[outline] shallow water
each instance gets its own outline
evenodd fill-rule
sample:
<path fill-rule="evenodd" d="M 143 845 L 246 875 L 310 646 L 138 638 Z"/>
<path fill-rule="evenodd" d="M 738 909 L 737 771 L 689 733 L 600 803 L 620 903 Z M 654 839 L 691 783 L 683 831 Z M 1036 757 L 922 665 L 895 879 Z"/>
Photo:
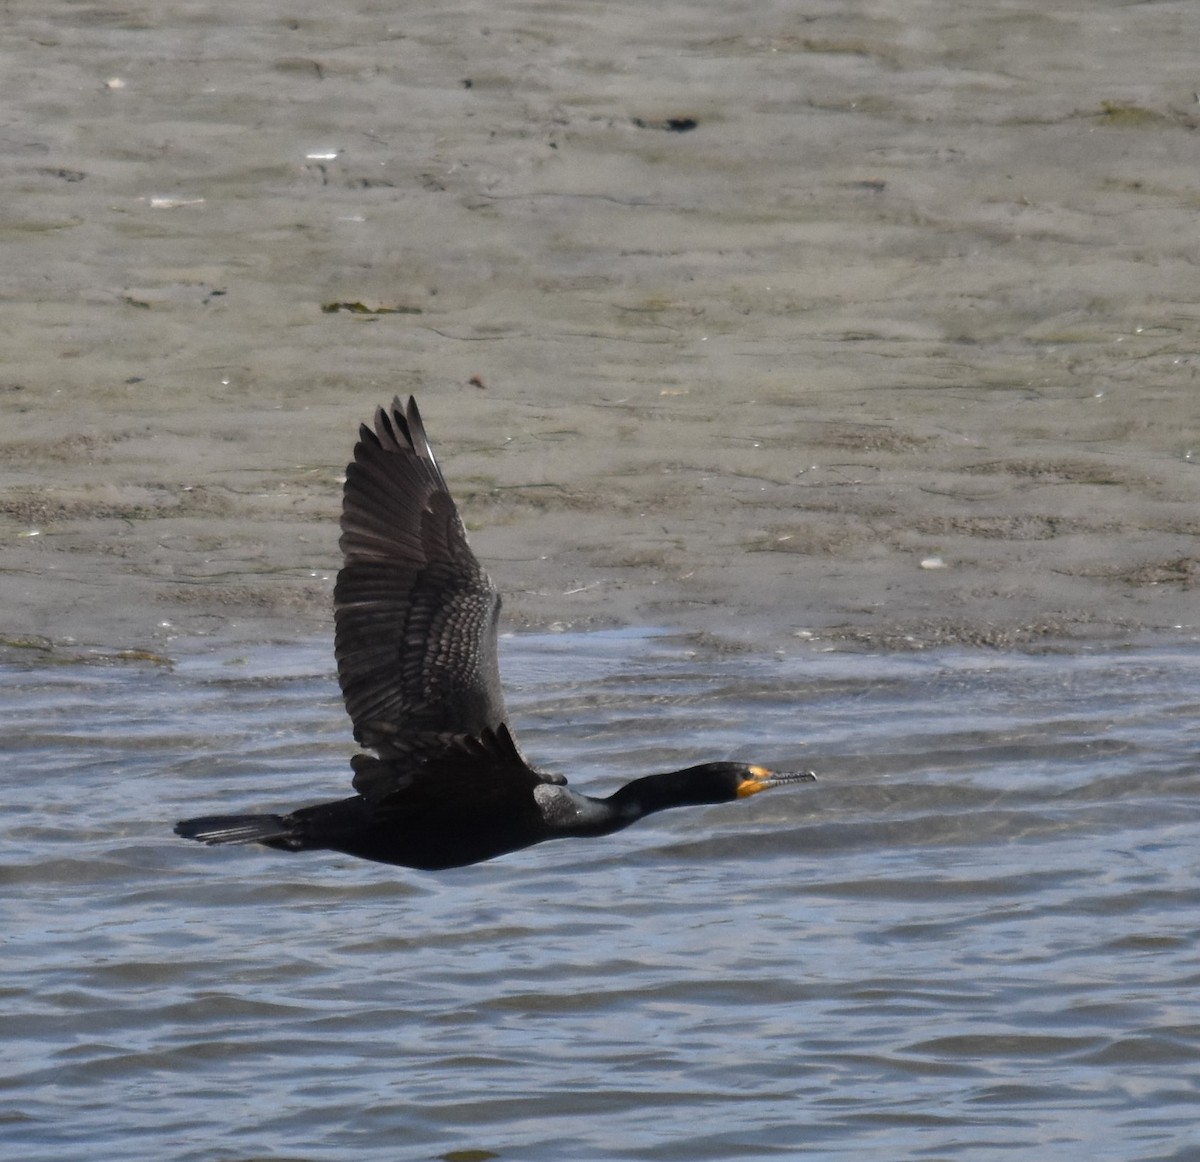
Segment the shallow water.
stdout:
<path fill-rule="evenodd" d="M 529 756 L 598 790 L 646 770 L 722 755 L 818 769 L 820 781 L 727 806 L 666 813 L 606 840 L 550 844 L 477 867 L 432 876 L 326 856 L 199 848 L 170 836 L 173 819 L 196 812 L 280 807 L 344 793 L 347 734 L 325 644 L 179 656 L 173 666 L 13 663 L 4 668 L 3 965 L 5 1061 L 0 1100 L 0 1139 L 9 1158 L 397 1160 L 447 1157 L 543 1159 L 696 1159 L 742 1157 L 1159 1159 L 1196 1157 L 1200 1067 L 1198 658 L 1168 653 L 1026 657 L 963 655 L 750 657 L 697 655 L 676 637 L 614 633 L 509 638 L 504 644 L 510 708 Z"/>

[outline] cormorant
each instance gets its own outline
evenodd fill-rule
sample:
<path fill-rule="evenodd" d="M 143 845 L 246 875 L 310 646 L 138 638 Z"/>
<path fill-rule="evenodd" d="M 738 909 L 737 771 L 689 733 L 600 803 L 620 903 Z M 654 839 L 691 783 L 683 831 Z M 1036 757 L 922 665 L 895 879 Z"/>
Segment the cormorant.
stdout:
<path fill-rule="evenodd" d="M 335 651 L 340 684 L 357 741 L 367 752 L 352 756 L 354 797 L 301 808 L 290 813 L 205 816 L 178 822 L 175 834 L 209 844 L 258 843 L 285 851 L 330 850 L 385 863 L 433 871 L 476 863 L 553 838 L 609 835 L 660 809 L 733 801 L 781 784 L 814 779 L 811 772 L 774 773 L 760 766 L 719 761 L 636 779 L 602 800 L 568 790 L 564 776 L 536 771 L 522 757 L 507 725 L 497 657 L 498 593 L 468 545 L 465 530 L 430 446 L 414 398 L 404 408 L 397 397 L 389 411 L 377 409 L 374 432 L 363 424 L 344 487 L 340 546 L 345 560 L 334 589 Z"/>

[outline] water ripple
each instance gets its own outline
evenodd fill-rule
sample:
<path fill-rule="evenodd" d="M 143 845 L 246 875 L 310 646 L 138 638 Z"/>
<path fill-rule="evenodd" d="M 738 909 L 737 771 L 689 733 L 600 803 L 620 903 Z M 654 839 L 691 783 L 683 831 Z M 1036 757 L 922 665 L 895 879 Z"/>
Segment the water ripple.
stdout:
<path fill-rule="evenodd" d="M 281 807 L 343 793 L 350 749 L 323 642 L 244 655 L 179 657 L 174 666 L 9 666 L 0 671 L 6 780 L 0 870 L 5 912 L 0 1133 L 10 1155 L 35 1162 L 90 1153 L 129 1159 L 427 1159 L 462 1151 L 528 1159 L 688 1159 L 816 1155 L 892 1162 L 899 1157 L 1187 1158 L 1200 1109 L 1200 922 L 1196 918 L 1200 769 L 1196 756 L 1200 663 L 1186 655 L 716 658 L 669 637 L 604 634 L 506 640 L 511 709 L 530 756 L 600 790 L 649 769 L 725 755 L 818 767 L 820 782 L 727 807 L 664 814 L 605 841 L 553 843 L 488 864 L 430 876 L 320 855 L 208 850 L 173 840 L 171 821 L 196 810 Z"/>

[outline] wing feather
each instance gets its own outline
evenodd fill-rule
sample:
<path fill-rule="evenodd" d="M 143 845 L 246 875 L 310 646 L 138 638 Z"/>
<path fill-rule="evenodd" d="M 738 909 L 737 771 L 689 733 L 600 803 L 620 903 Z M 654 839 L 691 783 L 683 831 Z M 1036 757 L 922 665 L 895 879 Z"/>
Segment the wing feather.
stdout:
<path fill-rule="evenodd" d="M 498 809 L 513 801 L 514 792 L 528 792 L 541 783 L 565 784 L 564 777 L 536 772 L 526 764 L 506 726 L 486 731 L 477 736 L 449 735 L 429 735 L 412 738 L 413 752 L 403 760 L 355 755 L 353 787 L 378 810 L 411 812 L 451 810 L 457 803 L 470 803 L 474 811 L 493 805 Z"/>
<path fill-rule="evenodd" d="M 340 683 L 358 742 L 376 749 L 381 757 L 408 757 L 420 763 L 433 759 L 430 745 L 437 736 L 495 737 L 505 719 L 496 645 L 500 598 L 469 546 L 464 528 L 425 432 L 415 400 L 403 407 L 398 397 L 389 411 L 377 410 L 374 429 L 363 426 L 345 478 L 341 544 L 344 560 L 335 589 L 335 648 Z"/>

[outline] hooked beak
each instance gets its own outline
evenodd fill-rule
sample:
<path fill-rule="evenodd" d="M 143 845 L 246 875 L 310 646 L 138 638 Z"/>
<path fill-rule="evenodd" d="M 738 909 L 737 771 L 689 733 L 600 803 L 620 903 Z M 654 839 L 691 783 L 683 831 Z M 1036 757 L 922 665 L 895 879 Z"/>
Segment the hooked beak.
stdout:
<path fill-rule="evenodd" d="M 816 781 L 815 773 L 811 771 L 789 772 L 775 772 L 759 766 L 748 767 L 749 774 L 742 780 L 737 789 L 737 798 L 744 798 L 776 786 L 792 783 Z"/>

